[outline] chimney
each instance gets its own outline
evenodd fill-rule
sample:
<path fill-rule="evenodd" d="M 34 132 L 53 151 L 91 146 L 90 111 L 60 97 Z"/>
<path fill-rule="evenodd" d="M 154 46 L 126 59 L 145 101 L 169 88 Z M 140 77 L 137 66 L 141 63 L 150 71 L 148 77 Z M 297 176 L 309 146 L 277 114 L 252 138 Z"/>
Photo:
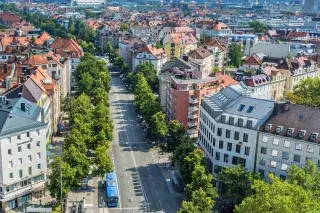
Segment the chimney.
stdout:
<path fill-rule="evenodd" d="M 21 110 L 25 112 L 26 111 L 26 107 L 24 102 L 21 102 Z"/>

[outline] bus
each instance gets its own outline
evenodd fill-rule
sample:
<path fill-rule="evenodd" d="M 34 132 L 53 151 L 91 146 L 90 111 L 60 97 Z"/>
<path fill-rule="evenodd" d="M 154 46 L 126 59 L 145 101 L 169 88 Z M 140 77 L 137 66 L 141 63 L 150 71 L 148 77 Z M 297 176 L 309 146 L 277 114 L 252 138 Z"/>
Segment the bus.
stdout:
<path fill-rule="evenodd" d="M 109 172 L 106 176 L 106 194 L 107 206 L 110 207 L 117 207 L 118 205 L 118 201 L 119 197 L 118 190 L 117 180 L 116 173 L 114 172 L 110 173 Z"/>

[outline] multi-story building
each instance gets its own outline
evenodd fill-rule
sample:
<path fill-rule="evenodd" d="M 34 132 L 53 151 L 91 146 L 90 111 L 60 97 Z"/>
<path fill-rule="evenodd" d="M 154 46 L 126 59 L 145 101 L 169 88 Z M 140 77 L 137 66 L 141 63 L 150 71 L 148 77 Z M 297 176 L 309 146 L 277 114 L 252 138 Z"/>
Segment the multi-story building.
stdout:
<path fill-rule="evenodd" d="M 266 98 L 270 98 L 271 96 L 270 89 L 271 79 L 268 75 L 264 74 L 257 74 L 259 75 L 255 75 L 245 78 L 243 82 L 248 88 L 252 90 L 254 95 Z"/>
<path fill-rule="evenodd" d="M 306 13 L 313 13 L 317 11 L 318 9 L 318 1 L 316 0 L 305 0 L 304 3 L 304 8 L 303 8 Z"/>
<path fill-rule="evenodd" d="M 262 67 L 263 72 L 271 78 L 271 81 L 269 82 L 270 96 L 271 97 L 275 100 L 278 101 L 282 98 L 283 98 L 285 89 L 286 81 L 286 79 L 284 73 L 280 71 L 275 67 L 271 65 L 266 65 Z"/>
<path fill-rule="evenodd" d="M 254 171 L 255 163 L 255 157 L 257 145 L 258 130 L 272 114 L 274 106 L 274 102 L 269 99 L 261 99 L 256 97 L 252 97 L 248 91 L 239 86 L 232 86 L 225 88 L 215 95 L 204 97 L 202 99 L 200 109 L 200 121 L 198 142 L 203 149 L 205 153 L 208 169 L 213 173 L 214 177 L 225 167 L 228 167 L 239 164 L 243 165 L 248 171 Z"/>
<path fill-rule="evenodd" d="M 80 63 L 80 59 L 84 54 L 82 47 L 78 44 L 72 39 L 68 38 L 56 38 L 50 46 L 54 51 L 55 53 L 60 55 L 62 60 L 66 58 L 67 59 L 69 59 L 70 67 L 70 72 L 69 72 L 71 76 L 69 77 L 71 81 L 72 86 L 74 86 L 75 81 L 73 76 L 73 72 L 75 71 L 77 67 Z"/>
<path fill-rule="evenodd" d="M 243 48 L 243 54 L 246 55 L 251 55 L 252 53 L 250 51 L 253 46 L 257 43 L 258 43 L 258 36 L 253 34 L 233 34 L 228 36 L 228 39 L 230 43 L 233 42 L 237 42 L 241 44 L 242 44 Z"/>
<path fill-rule="evenodd" d="M 209 75 L 212 71 L 212 67 L 213 55 L 211 51 L 210 52 L 206 46 L 204 47 L 200 47 L 192 51 L 188 54 L 189 58 L 188 56 L 189 61 L 199 65 L 202 70 L 204 70 L 201 72 L 205 75 L 200 77 L 203 78 L 210 76 Z"/>
<path fill-rule="evenodd" d="M 222 43 L 215 39 L 205 39 L 204 44 L 205 42 L 206 47 L 213 53 L 212 64 L 212 66 L 217 67 L 221 69 L 224 66 L 227 53 L 227 48 Z"/>
<path fill-rule="evenodd" d="M 164 66 L 160 76 L 160 103 L 162 108 L 166 113 L 167 121 L 173 120 L 177 120 L 182 123 L 187 130 L 187 133 L 193 138 L 197 138 L 198 134 L 199 112 L 199 104 L 203 96 L 215 93 L 223 88 L 233 84 L 237 84 L 237 82 L 228 75 L 222 73 L 218 73 L 214 76 L 210 77 L 206 71 L 202 67 L 202 65 L 197 64 L 189 60 L 189 56 L 185 56 L 169 62 Z"/>
<path fill-rule="evenodd" d="M 196 28 L 197 34 L 199 34 L 201 38 L 208 38 L 223 37 L 227 37 L 231 35 L 232 34 L 232 30 L 225 24 L 223 22 L 219 22 L 212 25 L 204 25 L 200 27 Z"/>
<path fill-rule="evenodd" d="M 176 34 L 172 33 L 166 35 L 163 41 L 164 46 L 164 50 L 167 56 L 167 60 L 169 61 L 178 58 L 184 54 L 188 54 L 191 51 L 197 48 L 197 44 L 198 40 L 196 39 L 192 33 L 180 34 Z"/>
<path fill-rule="evenodd" d="M 148 45 L 144 47 L 143 47 L 141 51 L 133 58 L 133 70 L 134 72 L 139 63 L 148 62 L 152 63 L 158 74 L 159 74 L 160 71 L 162 67 L 167 61 L 167 57 L 163 49 L 161 48 L 157 48 L 152 45 Z"/>
<path fill-rule="evenodd" d="M 5 212 L 23 205 L 30 200 L 42 197 L 45 193 L 46 170 L 47 166 L 46 151 L 46 124 L 44 120 L 44 110 L 23 98 L 11 99 L 7 99 L 2 96 L 0 106 L 1 125 L 0 134 L 0 159 L 1 163 L 0 170 L 0 202 L 2 211 Z"/>
<path fill-rule="evenodd" d="M 284 179 L 286 178 L 288 169 L 293 165 L 301 167 L 309 160 L 316 164 L 320 169 L 320 139 L 319 135 L 320 131 L 319 125 L 320 117 L 320 109 L 317 108 L 299 105 L 286 104 L 282 104 L 275 108 L 275 113 L 260 129 L 258 140 L 257 152 L 256 171 L 260 173 L 263 177 L 267 179 L 269 173 L 273 173 L 277 176 Z"/>

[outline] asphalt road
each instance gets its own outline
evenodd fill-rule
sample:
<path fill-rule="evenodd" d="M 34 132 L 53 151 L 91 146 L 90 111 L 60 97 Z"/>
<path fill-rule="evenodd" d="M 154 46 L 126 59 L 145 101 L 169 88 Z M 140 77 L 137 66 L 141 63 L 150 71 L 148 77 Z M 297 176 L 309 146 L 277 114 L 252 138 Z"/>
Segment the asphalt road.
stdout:
<path fill-rule="evenodd" d="M 158 159 L 157 152 L 151 148 L 143 134 L 142 129 L 139 125 L 133 104 L 133 95 L 128 93 L 122 80 L 118 77 L 112 77 L 112 87 L 110 93 L 110 108 L 114 124 L 114 139 L 112 149 L 110 153 L 114 162 L 117 176 L 120 194 L 120 205 L 116 208 L 109 208 L 108 211 L 112 213 L 115 212 L 129 213 L 140 212 L 163 212 L 174 213 L 180 208 L 181 202 L 181 197 L 170 194 L 166 181 L 156 164 Z"/>

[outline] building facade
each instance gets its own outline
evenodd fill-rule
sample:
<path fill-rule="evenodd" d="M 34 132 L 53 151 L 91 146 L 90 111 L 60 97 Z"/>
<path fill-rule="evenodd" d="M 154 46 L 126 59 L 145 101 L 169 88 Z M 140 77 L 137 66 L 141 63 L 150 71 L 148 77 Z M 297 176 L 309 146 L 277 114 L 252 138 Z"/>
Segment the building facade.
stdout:
<path fill-rule="evenodd" d="M 41 198 L 45 193 L 45 187 L 47 163 L 46 154 L 46 124 L 44 120 L 44 113 L 43 109 L 30 102 L 23 98 L 15 99 L 7 99 L 1 96 L 1 109 L 0 111 L 2 126 L 0 134 L 0 145 L 1 155 L 0 159 L 1 163 L 0 170 L 0 198 L 1 208 L 3 212 L 19 207 L 31 200 Z"/>
<path fill-rule="evenodd" d="M 274 104 L 273 100 L 260 99 L 252 97 L 244 91 L 238 86 L 229 86 L 213 96 L 203 97 L 200 108 L 200 118 L 198 142 L 205 153 L 207 166 L 215 178 L 217 175 L 224 167 L 228 167 L 239 164 L 243 165 L 248 171 L 254 171 L 255 165 L 255 157 L 258 133 L 259 128 L 262 126 L 272 113 Z"/>

